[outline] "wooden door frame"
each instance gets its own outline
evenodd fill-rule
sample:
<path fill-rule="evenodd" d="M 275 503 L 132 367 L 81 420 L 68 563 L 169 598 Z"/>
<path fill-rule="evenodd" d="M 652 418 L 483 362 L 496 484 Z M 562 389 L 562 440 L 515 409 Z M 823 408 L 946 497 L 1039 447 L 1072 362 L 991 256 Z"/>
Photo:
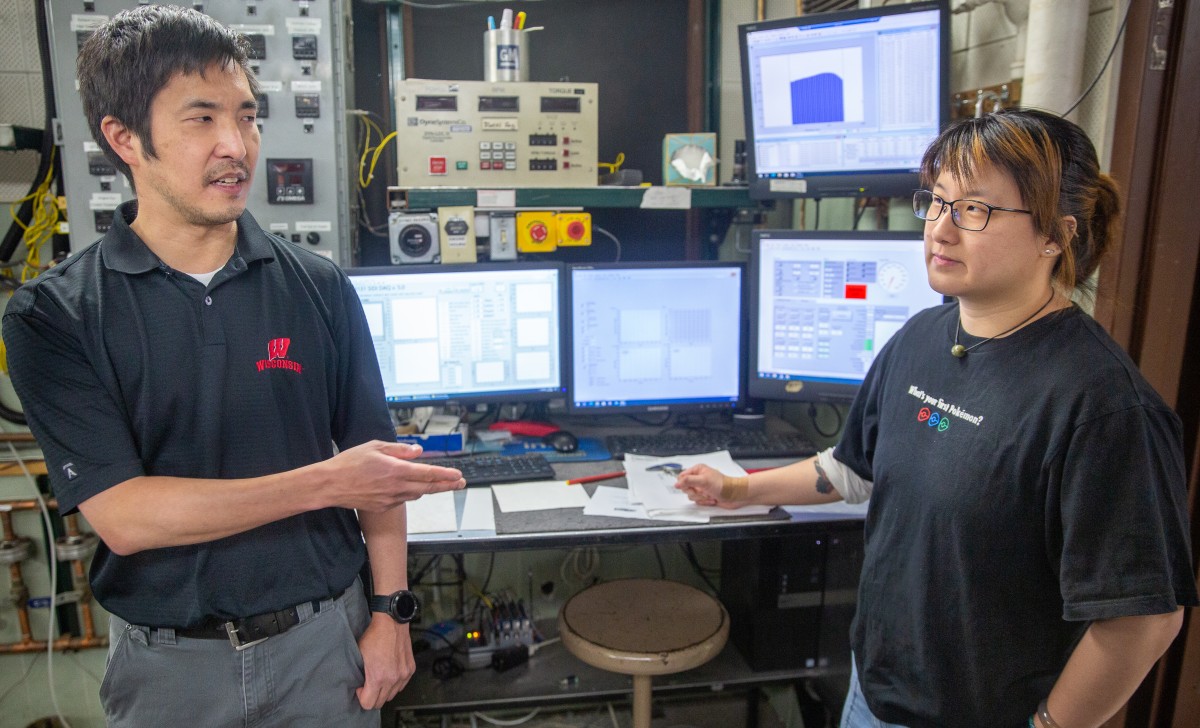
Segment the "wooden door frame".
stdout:
<path fill-rule="evenodd" d="M 1194 140 L 1200 124 L 1200 88 L 1193 82 L 1200 70 L 1200 0 L 1165 2 L 1132 2 L 1126 33 L 1119 87 L 1111 171 L 1121 188 L 1124 217 L 1119 244 L 1101 268 L 1096 317 L 1135 360 L 1148 381 L 1180 415 L 1184 425 L 1194 565 L 1200 524 L 1197 506 L 1200 477 L 1200 381 L 1187 375 L 1200 367 L 1200 225 L 1196 195 L 1200 187 L 1200 147 Z M 1193 725 L 1200 705 L 1200 616 L 1189 610 L 1180 636 L 1120 714 L 1105 725 L 1115 728 Z M 1160 69 L 1152 63 L 1157 48 L 1168 51 Z"/>

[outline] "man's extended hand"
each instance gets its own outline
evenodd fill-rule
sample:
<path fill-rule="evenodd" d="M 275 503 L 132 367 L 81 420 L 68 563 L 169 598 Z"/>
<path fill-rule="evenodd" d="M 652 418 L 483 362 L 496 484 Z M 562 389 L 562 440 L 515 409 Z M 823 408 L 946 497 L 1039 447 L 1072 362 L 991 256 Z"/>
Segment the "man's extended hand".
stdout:
<path fill-rule="evenodd" d="M 415 671 L 415 663 L 413 655 L 409 625 L 396 623 L 390 616 L 380 613 L 375 613 L 358 643 L 363 657 L 365 678 L 364 685 L 356 690 L 356 696 L 364 710 L 377 710 L 391 699 L 408 683 Z"/>
<path fill-rule="evenodd" d="M 344 451 L 317 466 L 324 471 L 328 489 L 324 494 L 332 500 L 332 505 L 372 512 L 384 511 L 431 493 L 461 489 L 466 486 L 461 472 L 455 469 L 425 464 L 413 461 L 423 450 L 418 446 L 394 442 L 372 441 Z"/>

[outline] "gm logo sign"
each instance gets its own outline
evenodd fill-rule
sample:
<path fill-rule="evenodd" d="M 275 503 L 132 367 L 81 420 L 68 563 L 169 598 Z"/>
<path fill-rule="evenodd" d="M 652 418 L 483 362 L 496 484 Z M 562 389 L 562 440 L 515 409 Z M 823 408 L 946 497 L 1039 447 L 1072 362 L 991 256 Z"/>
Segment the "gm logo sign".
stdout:
<path fill-rule="evenodd" d="M 927 407 L 923 407 L 918 413 L 917 418 L 919 422 L 924 422 L 930 427 L 936 428 L 938 432 L 943 432 L 947 430 L 949 426 L 949 420 L 944 416 L 937 412 L 933 412 Z"/>
<path fill-rule="evenodd" d="M 502 70 L 518 70 L 520 66 L 519 46 L 515 45 L 499 45 L 497 48 L 497 61 L 496 68 Z"/>

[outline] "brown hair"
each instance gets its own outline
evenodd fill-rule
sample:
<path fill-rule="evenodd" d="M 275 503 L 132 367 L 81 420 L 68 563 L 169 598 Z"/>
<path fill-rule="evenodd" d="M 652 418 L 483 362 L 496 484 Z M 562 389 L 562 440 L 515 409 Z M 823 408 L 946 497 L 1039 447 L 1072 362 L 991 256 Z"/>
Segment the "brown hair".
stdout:
<path fill-rule="evenodd" d="M 254 94 L 259 92 L 256 76 L 248 69 L 248 39 L 204 14 L 191 9 L 171 6 L 150 5 L 120 12 L 90 35 L 81 48 L 78 56 L 77 75 L 84 114 L 93 137 L 111 163 L 132 182 L 128 165 L 111 149 L 99 126 L 106 116 L 117 118 L 140 139 L 148 156 L 156 156 L 150 130 L 150 107 L 160 90 L 178 73 L 203 75 L 212 65 L 241 67 Z"/>
<path fill-rule="evenodd" d="M 1063 249 L 1054 267 L 1053 282 L 1066 292 L 1078 289 L 1090 292 L 1089 279 L 1105 253 L 1110 249 L 1118 229 L 1119 203 L 1117 184 L 1100 170 L 1095 148 L 1083 130 L 1073 122 L 1040 110 L 1003 110 L 986 116 L 958 121 L 944 130 L 925 152 L 920 171 L 922 184 L 929 188 L 943 171 L 968 184 L 980 168 L 988 163 L 1011 176 L 1021 193 L 1024 207 L 1031 211 L 1034 228 Z M 1072 215 L 1077 222 L 1074 236 L 1063 217 Z"/>

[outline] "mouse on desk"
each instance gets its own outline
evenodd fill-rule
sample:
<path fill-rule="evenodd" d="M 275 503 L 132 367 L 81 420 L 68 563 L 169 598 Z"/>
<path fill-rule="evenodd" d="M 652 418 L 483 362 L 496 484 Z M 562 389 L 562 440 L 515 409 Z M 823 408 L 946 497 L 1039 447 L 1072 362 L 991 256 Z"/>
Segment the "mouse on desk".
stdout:
<path fill-rule="evenodd" d="M 558 430 L 545 435 L 542 439 L 543 443 L 553 447 L 555 451 L 562 453 L 570 453 L 575 452 L 578 448 L 578 440 L 574 435 L 565 430 Z"/>

